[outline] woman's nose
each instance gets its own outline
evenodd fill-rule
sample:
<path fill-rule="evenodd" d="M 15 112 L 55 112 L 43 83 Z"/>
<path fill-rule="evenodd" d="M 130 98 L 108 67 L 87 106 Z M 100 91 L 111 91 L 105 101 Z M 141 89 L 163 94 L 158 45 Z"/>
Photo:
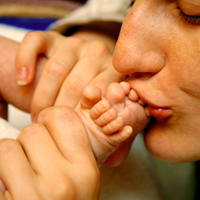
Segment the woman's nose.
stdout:
<path fill-rule="evenodd" d="M 113 59 L 113 65 L 119 72 L 127 75 L 131 75 L 135 73 L 156 73 L 164 67 L 165 63 L 165 55 L 162 49 L 162 32 L 161 34 L 162 28 L 159 30 L 160 19 L 158 19 L 153 12 L 153 6 L 147 7 L 153 0 L 144 1 L 140 0 L 135 2 L 135 3 L 126 18 L 122 26 L 121 32 L 118 41 L 116 45 L 114 54 Z M 142 2 L 146 2 L 146 6 L 143 6 Z"/>

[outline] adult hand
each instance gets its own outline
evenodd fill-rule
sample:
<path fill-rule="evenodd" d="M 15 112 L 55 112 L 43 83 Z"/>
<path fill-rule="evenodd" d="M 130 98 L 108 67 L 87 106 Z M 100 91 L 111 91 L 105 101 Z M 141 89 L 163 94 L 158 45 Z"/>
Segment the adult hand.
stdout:
<path fill-rule="evenodd" d="M 17 140 L 18 141 L 5 139 L 0 140 L 0 176 L 4 183 L 7 189 L 5 193 L 5 198 L 0 191 L 0 194 L 1 199 L 14 199 L 18 200 L 35 199 L 57 199 L 71 199 L 90 200 L 98 199 L 100 187 L 99 171 L 94 157 L 86 131 L 82 122 L 76 113 L 72 110 L 66 107 L 47 108 L 39 115 L 38 120 L 39 123 L 31 125 L 22 130 Z"/>
<path fill-rule="evenodd" d="M 65 105 L 75 109 L 80 99 L 84 87 L 90 83 L 96 85 L 102 89 L 103 95 L 105 92 L 108 84 L 112 82 L 118 82 L 124 79 L 124 75 L 122 75 L 115 70 L 112 64 L 112 54 L 107 45 L 101 41 L 89 41 L 82 39 L 79 37 L 67 37 L 55 32 L 30 32 L 25 37 L 20 47 L 16 57 L 16 63 L 18 82 L 21 84 L 26 84 L 32 81 L 34 74 L 34 69 L 36 64 L 37 56 L 41 54 L 48 58 L 48 60 L 43 69 L 40 79 L 33 97 L 31 108 L 31 113 L 33 121 L 36 121 L 38 113 L 45 108 L 55 105 Z"/>

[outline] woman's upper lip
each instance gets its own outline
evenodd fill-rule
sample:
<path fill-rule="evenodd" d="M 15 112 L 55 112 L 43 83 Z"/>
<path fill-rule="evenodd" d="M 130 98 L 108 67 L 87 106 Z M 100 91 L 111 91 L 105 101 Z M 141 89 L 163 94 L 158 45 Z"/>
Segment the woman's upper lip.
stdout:
<path fill-rule="evenodd" d="M 165 106 L 160 106 L 152 103 L 148 100 L 145 98 L 144 97 L 144 96 L 137 93 L 140 99 L 141 99 L 149 106 L 156 109 L 157 107 L 157 109 L 160 108 L 165 108 L 163 107 L 168 108 Z"/>

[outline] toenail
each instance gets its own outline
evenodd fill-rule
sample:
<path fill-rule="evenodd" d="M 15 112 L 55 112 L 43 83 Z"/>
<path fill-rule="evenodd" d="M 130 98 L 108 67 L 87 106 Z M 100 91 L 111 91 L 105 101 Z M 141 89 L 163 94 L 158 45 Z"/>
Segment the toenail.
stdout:
<path fill-rule="evenodd" d="M 141 99 L 140 100 L 139 98 L 138 103 L 143 106 L 147 104 Z"/>

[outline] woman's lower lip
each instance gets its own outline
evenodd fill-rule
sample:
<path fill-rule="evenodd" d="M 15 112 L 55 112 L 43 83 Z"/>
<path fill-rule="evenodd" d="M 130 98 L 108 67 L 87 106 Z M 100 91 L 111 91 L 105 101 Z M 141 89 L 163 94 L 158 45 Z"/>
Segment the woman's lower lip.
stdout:
<path fill-rule="evenodd" d="M 172 110 L 168 108 L 157 108 L 149 106 L 148 107 L 149 111 L 151 115 L 152 116 L 157 119 L 164 119 L 170 117 L 172 114 Z"/>

